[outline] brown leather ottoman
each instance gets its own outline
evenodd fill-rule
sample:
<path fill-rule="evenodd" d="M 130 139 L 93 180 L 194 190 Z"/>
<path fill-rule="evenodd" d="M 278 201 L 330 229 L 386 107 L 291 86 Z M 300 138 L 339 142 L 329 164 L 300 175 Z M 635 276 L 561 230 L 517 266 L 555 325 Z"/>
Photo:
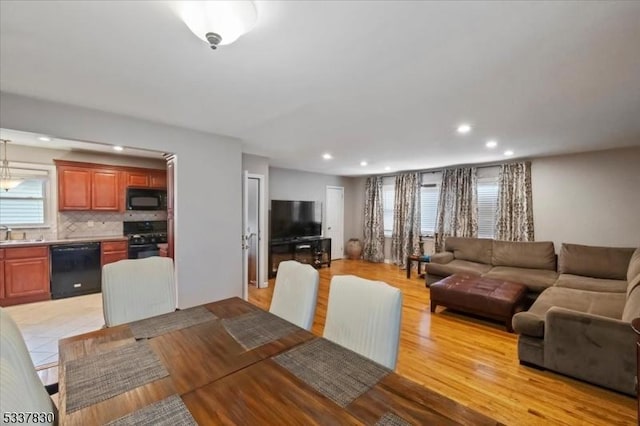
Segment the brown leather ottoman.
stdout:
<path fill-rule="evenodd" d="M 438 305 L 491 318 L 505 322 L 507 331 L 512 332 L 512 316 L 524 308 L 525 298 L 527 287 L 523 284 L 465 274 L 455 274 L 430 285 L 431 312 L 435 312 Z"/>

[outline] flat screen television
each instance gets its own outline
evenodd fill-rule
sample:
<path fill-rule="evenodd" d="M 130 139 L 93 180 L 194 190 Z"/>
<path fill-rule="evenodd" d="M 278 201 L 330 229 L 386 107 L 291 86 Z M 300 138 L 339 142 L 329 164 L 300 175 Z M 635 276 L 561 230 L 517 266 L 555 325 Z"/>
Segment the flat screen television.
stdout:
<path fill-rule="evenodd" d="M 322 221 L 321 202 L 307 201 L 271 200 L 271 215 L 270 238 L 273 240 L 280 240 L 321 236 L 322 230 Z"/>

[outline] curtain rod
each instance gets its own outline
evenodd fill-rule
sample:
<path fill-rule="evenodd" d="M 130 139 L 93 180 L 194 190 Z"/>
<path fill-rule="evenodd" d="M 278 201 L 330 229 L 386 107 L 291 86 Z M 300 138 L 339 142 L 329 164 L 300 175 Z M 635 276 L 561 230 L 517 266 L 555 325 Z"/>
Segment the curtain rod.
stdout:
<path fill-rule="evenodd" d="M 525 157 L 525 158 L 510 160 L 512 161 L 499 161 L 487 163 L 465 164 L 436 168 L 413 170 L 403 170 L 395 172 L 392 174 L 384 174 L 380 175 L 376 174 L 363 176 L 361 177 L 371 177 L 376 176 L 383 177 L 394 177 L 400 174 L 415 172 L 420 173 L 431 173 L 440 172 L 446 169 L 459 168 L 470 167 L 474 167 L 479 169 L 495 167 L 500 165 L 521 162 L 531 161 L 530 158 Z"/>

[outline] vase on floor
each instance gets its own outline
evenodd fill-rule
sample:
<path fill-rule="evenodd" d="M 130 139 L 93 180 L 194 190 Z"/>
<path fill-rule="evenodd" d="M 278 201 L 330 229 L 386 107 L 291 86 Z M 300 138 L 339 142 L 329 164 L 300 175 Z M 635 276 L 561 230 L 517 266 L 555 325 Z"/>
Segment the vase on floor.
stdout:
<path fill-rule="evenodd" d="M 355 238 L 351 238 L 353 239 L 349 239 L 346 248 L 346 252 L 348 259 L 356 260 L 361 258 L 362 250 L 362 245 L 360 240 Z"/>

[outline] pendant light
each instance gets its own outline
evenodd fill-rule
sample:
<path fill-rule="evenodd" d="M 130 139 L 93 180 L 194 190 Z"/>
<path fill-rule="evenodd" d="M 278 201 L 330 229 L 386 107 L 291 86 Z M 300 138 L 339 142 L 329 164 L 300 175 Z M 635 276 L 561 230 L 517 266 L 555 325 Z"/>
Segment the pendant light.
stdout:
<path fill-rule="evenodd" d="M 235 0 L 237 1 L 178 1 L 178 11 L 181 18 L 192 32 L 201 39 L 209 43 L 212 49 L 216 49 L 218 45 L 227 45 L 236 41 L 239 37 L 248 32 L 254 27 L 257 19 L 256 7 L 252 1 Z"/>
<path fill-rule="evenodd" d="M 7 154 L 7 143 L 11 141 L 2 139 L 0 142 L 2 142 L 4 152 L 2 157 L 2 161 L 0 167 L 0 189 L 7 191 L 16 187 L 21 183 L 21 179 L 13 178 L 11 176 Z"/>

